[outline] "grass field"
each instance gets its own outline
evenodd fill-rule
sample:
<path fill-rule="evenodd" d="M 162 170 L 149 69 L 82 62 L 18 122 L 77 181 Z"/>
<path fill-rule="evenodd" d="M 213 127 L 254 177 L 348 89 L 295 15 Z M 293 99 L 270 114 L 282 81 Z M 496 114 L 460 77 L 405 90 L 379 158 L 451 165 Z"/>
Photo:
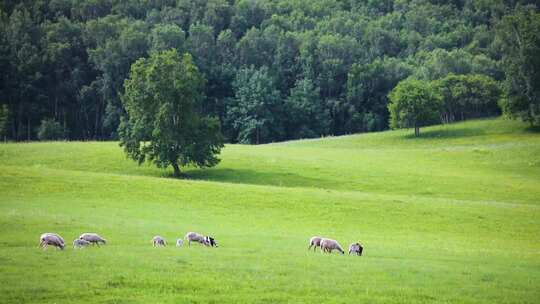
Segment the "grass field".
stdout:
<path fill-rule="evenodd" d="M 64 142 L 0 144 L 0 303 L 280 303 L 538 303 L 540 298 L 540 135 L 519 122 L 497 119 L 476 121 L 422 129 L 423 136 L 415 139 L 408 130 L 288 142 L 256 146 L 228 145 L 222 152 L 220 165 L 211 169 L 186 169 L 183 181 L 169 178 L 173 170 L 162 170 L 128 160 L 115 142 Z M 109 240 L 109 246 L 79 250 L 41 250 L 37 248 L 39 235 L 44 232 L 59 232 L 69 243 L 82 232 L 98 232 Z M 358 239 L 366 248 L 362 257 L 327 255 L 307 251 L 308 241 L 313 234 L 336 238 L 344 246 Z M 152 248 L 151 238 L 158 233 L 172 243 L 188 231 L 197 231 L 213 235 L 221 245 L 216 250 L 199 246 Z"/>

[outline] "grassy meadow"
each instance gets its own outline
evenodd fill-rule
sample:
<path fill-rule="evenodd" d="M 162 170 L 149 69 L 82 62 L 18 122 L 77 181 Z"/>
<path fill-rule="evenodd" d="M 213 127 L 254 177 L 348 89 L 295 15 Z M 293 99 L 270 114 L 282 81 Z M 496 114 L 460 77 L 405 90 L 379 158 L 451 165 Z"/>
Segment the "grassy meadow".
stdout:
<path fill-rule="evenodd" d="M 186 168 L 182 181 L 171 178 L 172 171 L 136 163 L 126 158 L 117 142 L 60 142 L 0 144 L 0 303 L 383 303 L 538 303 L 540 296 L 540 135 L 521 122 L 494 119 L 423 128 L 421 138 L 413 138 L 411 129 L 252 146 L 228 144 L 222 152 L 220 165 L 210 169 Z M 335 238 L 345 247 L 357 240 L 364 245 L 364 257 L 325 255 L 307 250 L 308 240 L 313 234 Z M 172 243 L 188 231 L 196 231 L 214 236 L 221 247 L 213 249 L 200 246 L 153 248 L 150 239 L 159 233 Z M 74 250 L 70 242 L 83 232 L 98 232 L 110 241 L 105 247 Z M 38 250 L 39 235 L 44 232 L 58 232 L 70 245 L 64 250 Z"/>

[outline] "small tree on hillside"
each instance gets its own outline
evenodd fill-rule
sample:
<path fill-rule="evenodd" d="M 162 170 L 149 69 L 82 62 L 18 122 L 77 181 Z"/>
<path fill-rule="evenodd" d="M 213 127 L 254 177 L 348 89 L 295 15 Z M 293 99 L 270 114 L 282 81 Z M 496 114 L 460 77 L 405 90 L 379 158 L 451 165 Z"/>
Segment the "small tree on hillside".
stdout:
<path fill-rule="evenodd" d="M 388 106 L 390 114 L 390 128 L 403 128 L 414 127 L 416 136 L 420 136 L 420 127 L 436 123 L 440 121 L 440 113 L 442 104 L 440 95 L 434 90 L 428 82 L 412 79 L 408 79 L 400 82 L 390 93 L 389 96 L 391 102 Z"/>
<path fill-rule="evenodd" d="M 444 123 L 471 118 L 500 115 L 500 110 L 498 103 L 501 96 L 501 90 L 498 83 L 489 76 L 477 74 L 458 75 L 450 74 L 449 75 L 434 82 L 434 87 L 440 94 L 443 100 L 443 108 L 442 119 Z"/>
<path fill-rule="evenodd" d="M 180 166 L 191 164 L 200 167 L 208 167 L 216 165 L 220 160 L 216 157 L 223 145 L 219 122 L 216 118 L 202 117 L 198 110 L 202 101 L 205 81 L 193 62 L 191 55 L 185 54 L 182 58 L 175 49 L 153 53 L 149 59 L 141 58 L 132 65 L 130 76 L 125 82 L 125 94 L 122 99 L 128 116 L 123 118 L 119 127 L 120 144 L 129 156 L 141 164 L 146 160 L 153 162 L 159 167 L 173 166 L 175 178 L 180 175 Z"/>

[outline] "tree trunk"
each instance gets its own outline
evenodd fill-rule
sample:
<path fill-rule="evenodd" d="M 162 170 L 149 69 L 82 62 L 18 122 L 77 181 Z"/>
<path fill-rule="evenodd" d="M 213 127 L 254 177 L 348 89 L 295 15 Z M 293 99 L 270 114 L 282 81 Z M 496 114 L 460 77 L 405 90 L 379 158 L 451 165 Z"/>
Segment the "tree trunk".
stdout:
<path fill-rule="evenodd" d="M 30 119 L 28 116 L 27 121 L 27 140 L 30 141 L 31 131 L 31 126 Z"/>
<path fill-rule="evenodd" d="M 173 163 L 172 166 L 174 170 L 173 176 L 177 178 L 181 177 L 180 176 L 180 172 L 181 173 L 180 169 L 177 163 Z"/>
<path fill-rule="evenodd" d="M 415 135 L 416 137 L 420 136 L 420 128 L 417 126 L 415 126 Z"/>
<path fill-rule="evenodd" d="M 258 146 L 259 142 L 259 128 L 257 125 L 256 130 L 256 143 Z"/>

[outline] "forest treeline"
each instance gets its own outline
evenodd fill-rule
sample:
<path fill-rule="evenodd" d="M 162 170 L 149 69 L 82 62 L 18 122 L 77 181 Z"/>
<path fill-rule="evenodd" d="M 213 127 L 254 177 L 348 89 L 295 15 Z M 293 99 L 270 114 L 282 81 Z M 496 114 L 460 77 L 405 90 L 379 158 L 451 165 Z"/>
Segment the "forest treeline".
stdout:
<path fill-rule="evenodd" d="M 225 139 L 230 142 L 255 143 L 389 129 L 389 93 L 402 81 L 408 78 L 433 83 L 444 100 L 440 121 L 446 122 L 501 114 L 499 103 L 520 84 L 504 86 L 508 79 L 504 53 L 517 51 L 510 49 L 498 26 L 506 16 L 512 16 L 516 10 L 537 12 L 535 1 L 465 0 L 443 1 L 435 0 L 184 0 L 40 0 L 36 1 L 1 1 L 0 8 L 0 121 L 5 138 L 13 140 L 29 140 L 38 138 L 95 139 L 116 139 L 121 117 L 126 114 L 121 101 L 131 66 L 137 59 L 172 48 L 191 55 L 204 78 L 204 98 L 198 111 L 207 116 L 218 117 Z M 510 19 L 508 35 L 512 36 Z"/>

